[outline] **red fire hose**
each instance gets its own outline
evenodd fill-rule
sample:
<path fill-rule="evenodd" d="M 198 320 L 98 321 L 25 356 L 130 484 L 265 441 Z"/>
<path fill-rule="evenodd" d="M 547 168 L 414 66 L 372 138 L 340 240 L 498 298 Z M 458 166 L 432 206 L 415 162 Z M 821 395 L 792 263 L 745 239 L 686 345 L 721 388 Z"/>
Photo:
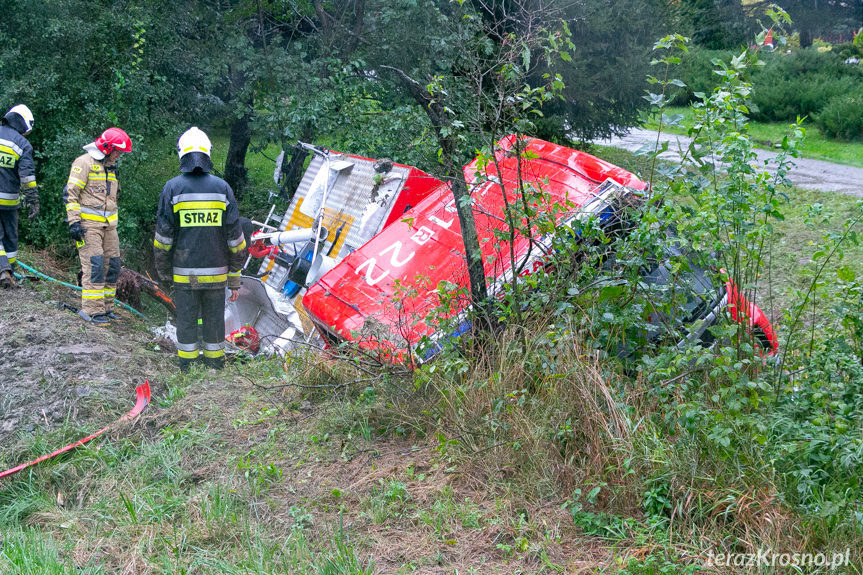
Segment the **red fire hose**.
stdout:
<path fill-rule="evenodd" d="M 28 463 L 22 464 L 14 468 L 0 472 L 0 479 L 14 474 L 22 470 L 52 458 L 58 455 L 72 450 L 98 437 L 107 431 L 115 424 L 133 419 L 139 415 L 148 406 L 151 396 L 149 382 L 145 381 L 146 382 L 136 388 L 136 404 L 130 411 L 115 422 L 101 429 L 95 433 L 54 452 L 40 457 Z"/>

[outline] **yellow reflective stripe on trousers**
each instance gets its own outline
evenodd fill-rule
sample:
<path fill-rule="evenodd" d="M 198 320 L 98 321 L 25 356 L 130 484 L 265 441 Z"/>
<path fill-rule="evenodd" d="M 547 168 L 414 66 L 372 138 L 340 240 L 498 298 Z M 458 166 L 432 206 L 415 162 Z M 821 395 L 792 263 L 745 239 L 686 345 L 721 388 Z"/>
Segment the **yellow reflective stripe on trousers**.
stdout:
<path fill-rule="evenodd" d="M 216 209 L 225 210 L 227 205 L 226 203 L 217 201 L 184 201 L 173 205 L 173 212 L 175 213 L 181 210 L 212 209 Z"/>
<path fill-rule="evenodd" d="M 82 299 L 102 299 L 104 296 L 104 290 L 82 290 Z"/>
<path fill-rule="evenodd" d="M 179 358 L 190 359 L 196 359 L 199 354 L 198 350 L 192 351 L 187 351 L 178 349 L 177 351 Z"/>
<path fill-rule="evenodd" d="M 199 283 L 212 283 L 227 282 L 228 273 L 223 274 L 211 275 L 189 276 L 174 274 L 173 279 L 174 283 L 183 283 L 187 284 L 191 283 L 191 277 L 195 277 L 198 284 Z"/>
<path fill-rule="evenodd" d="M 114 297 L 116 293 L 116 290 L 112 289 L 105 289 L 104 292 L 104 296 L 107 297 Z"/>
<path fill-rule="evenodd" d="M 224 357 L 225 353 L 224 349 L 216 350 L 207 350 L 203 350 L 203 354 L 205 358 L 215 358 Z"/>

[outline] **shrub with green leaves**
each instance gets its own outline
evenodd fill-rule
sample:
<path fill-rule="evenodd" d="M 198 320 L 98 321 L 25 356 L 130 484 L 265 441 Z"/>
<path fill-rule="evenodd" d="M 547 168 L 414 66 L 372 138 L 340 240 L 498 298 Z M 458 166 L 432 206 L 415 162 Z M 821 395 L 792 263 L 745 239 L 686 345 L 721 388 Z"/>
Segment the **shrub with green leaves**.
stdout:
<path fill-rule="evenodd" d="M 814 119 L 815 123 L 822 131 L 827 136 L 842 140 L 851 140 L 863 138 L 863 89 L 858 89 L 849 93 L 835 96 L 830 99 L 819 113 L 815 114 Z"/>
<path fill-rule="evenodd" d="M 757 87 L 749 98 L 750 111 L 748 115 L 752 120 L 793 122 L 797 117 L 811 116 L 820 112 L 835 98 L 852 92 L 863 83 L 863 71 L 860 66 L 847 65 L 843 63 L 845 58 L 835 52 L 820 52 L 812 48 L 794 51 L 790 54 L 780 52 L 760 54 L 761 60 L 757 68 L 750 71 L 751 80 Z M 716 61 L 726 61 L 739 54 L 728 51 L 713 51 L 695 48 L 681 58 L 679 76 L 688 88 L 674 98 L 677 105 L 697 101 L 696 93 L 708 94 L 721 83 L 721 77 L 717 75 Z"/>
<path fill-rule="evenodd" d="M 863 84 L 863 74 L 858 66 L 845 65 L 842 58 L 831 52 L 819 52 L 814 48 L 800 50 L 791 54 L 773 53 L 764 57 L 765 65 L 752 75 L 752 81 L 760 87 L 752 94 L 752 103 L 756 106 L 752 111 L 752 119 L 767 121 L 793 121 L 798 117 L 810 116 L 822 110 L 831 98 L 847 93 Z"/>

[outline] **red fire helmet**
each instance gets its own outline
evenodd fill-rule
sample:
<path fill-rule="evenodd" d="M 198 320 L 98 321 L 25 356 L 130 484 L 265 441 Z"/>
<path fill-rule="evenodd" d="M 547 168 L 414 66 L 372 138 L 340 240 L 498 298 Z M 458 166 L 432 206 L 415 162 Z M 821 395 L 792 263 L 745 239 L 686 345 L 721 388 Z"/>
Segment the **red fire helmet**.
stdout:
<path fill-rule="evenodd" d="M 130 138 L 124 130 L 116 127 L 111 127 L 104 131 L 95 141 L 96 147 L 102 152 L 107 155 L 116 149 L 127 154 L 132 151 L 132 143 Z"/>
<path fill-rule="evenodd" d="M 225 338 L 236 346 L 249 352 L 255 355 L 260 349 L 260 345 L 261 341 L 258 332 L 253 327 L 246 325 L 237 330 L 236 330 Z"/>

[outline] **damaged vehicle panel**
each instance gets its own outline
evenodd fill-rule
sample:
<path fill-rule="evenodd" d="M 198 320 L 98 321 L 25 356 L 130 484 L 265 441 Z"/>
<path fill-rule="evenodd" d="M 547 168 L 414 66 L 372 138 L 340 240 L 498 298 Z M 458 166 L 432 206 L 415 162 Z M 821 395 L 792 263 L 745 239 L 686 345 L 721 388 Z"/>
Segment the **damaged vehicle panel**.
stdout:
<path fill-rule="evenodd" d="M 392 351 L 414 349 L 420 362 L 434 355 L 436 345 L 417 350 L 423 340 L 444 337 L 428 319 L 441 311 L 442 302 L 437 287 L 443 281 L 465 289 L 468 283 L 464 246 L 451 188 L 445 186 L 436 190 L 400 220 L 389 226 L 309 289 L 302 301 L 313 320 L 329 340 L 359 339 L 362 347 Z M 551 240 L 548 236 L 537 239 L 516 233 L 510 242 L 496 236 L 496 232 L 507 232 L 506 207 L 517 201 L 520 187 L 527 186 L 540 191 L 538 209 L 553 213 L 559 226 L 565 226 L 582 217 L 608 218 L 620 201 L 637 196 L 647 186 L 633 174 L 588 154 L 537 139 L 508 137 L 497 143 L 495 162 L 472 161 L 464 169 L 474 203 L 475 221 L 481 247 L 486 276 L 493 279 L 489 287 L 492 296 L 498 294 L 515 273 L 527 275 L 544 266 Z M 447 302 L 449 315 L 457 315 L 466 309 L 467 301 Z M 515 267 L 509 255 L 511 248 L 515 256 Z M 468 329 L 469 325 L 462 325 L 457 331 Z"/>
<path fill-rule="evenodd" d="M 255 350 L 284 354 L 304 344 L 325 347 L 349 340 L 392 361 L 421 363 L 435 357 L 443 338 L 458 337 L 471 328 L 466 312 L 470 308 L 465 250 L 451 186 L 413 167 L 339 153 L 301 144 L 315 154 L 283 216 L 269 215 L 252 238 L 251 255 L 264 258 L 256 275 L 244 275 L 239 300 L 226 306 L 226 330 L 229 342 L 256 339 Z M 648 185 L 633 174 L 591 155 L 542 140 L 511 135 L 498 142 L 494 158 L 476 158 L 465 167 L 490 295 L 500 298 L 516 274 L 520 279 L 548 266 L 556 233 L 577 234 L 581 223 L 591 220 L 605 231 L 621 220 L 625 208 L 640 202 Z M 776 336 L 762 311 L 742 296 L 730 280 L 717 289 L 705 271 L 695 269 L 690 280 L 701 282 L 687 311 L 688 330 L 684 341 L 710 342 L 710 329 L 726 308 L 736 322 L 745 323 L 763 351 L 773 354 L 777 348 Z M 529 234 L 510 233 L 506 211 L 520 200 L 520 189 L 532 192 L 528 204 L 554 221 L 554 232 L 542 234 L 532 227 Z M 661 263 L 644 273 L 645 282 L 661 286 L 673 280 L 663 275 Z M 440 328 L 438 319 L 447 318 L 458 327 Z M 659 327 L 662 318 L 649 318 Z"/>
<path fill-rule="evenodd" d="M 365 243 L 443 183 L 416 168 L 384 160 L 377 160 L 327 150 L 307 144 L 300 144 L 314 154 L 284 215 L 274 215 L 274 208 L 251 239 L 250 255 L 263 259 L 256 275 L 244 274 L 238 302 L 226 304 L 226 335 L 229 339 L 242 328 L 252 327 L 260 336 L 262 347 L 270 353 L 285 353 L 297 345 L 316 342 L 318 335 L 301 302 L 306 289 L 328 271 L 339 265 L 345 256 Z"/>
<path fill-rule="evenodd" d="M 678 344 L 678 348 L 694 342 L 708 347 L 716 341 L 710 329 L 720 321 L 723 312 L 727 310 L 733 320 L 741 324 L 745 324 L 759 353 L 772 356 L 778 351 L 778 339 L 767 317 L 757 305 L 747 300 L 730 278 L 718 284 L 711 278 L 716 275 L 699 265 L 691 255 L 680 249 L 672 235 L 670 244 L 665 247 L 665 259 L 657 262 L 642 271 L 642 279 L 650 289 L 675 290 L 686 294 L 686 300 L 680 307 L 680 317 L 671 317 L 655 309 L 648 317 L 648 341 L 655 342 L 661 340 L 671 326 L 683 326 L 685 334 Z M 671 266 L 672 259 L 685 261 L 683 266 Z"/>

